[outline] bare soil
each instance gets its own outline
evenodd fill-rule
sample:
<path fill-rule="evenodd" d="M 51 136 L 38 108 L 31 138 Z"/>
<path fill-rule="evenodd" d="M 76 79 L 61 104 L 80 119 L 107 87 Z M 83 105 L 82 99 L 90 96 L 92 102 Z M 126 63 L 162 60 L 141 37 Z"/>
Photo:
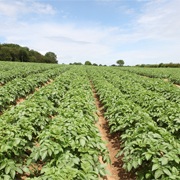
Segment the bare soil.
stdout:
<path fill-rule="evenodd" d="M 175 85 L 180 88 L 180 85 L 178 84 L 173 84 Z"/>
<path fill-rule="evenodd" d="M 120 134 L 118 133 L 111 133 L 110 135 L 110 131 L 108 125 L 108 120 L 104 119 L 104 110 L 100 101 L 99 102 L 99 97 L 94 89 L 92 84 L 91 84 L 94 97 L 96 101 L 95 102 L 96 105 L 98 110 L 101 113 L 98 113 L 99 119 L 99 124 L 101 125 L 95 124 L 98 127 L 101 134 L 102 141 L 103 140 L 108 141 L 109 143 L 105 145 L 107 146 L 109 150 L 109 154 L 111 159 L 111 165 L 107 164 L 109 165 L 105 168 L 108 169 L 110 171 L 111 175 L 112 176 L 107 175 L 102 178 L 102 180 L 134 180 L 137 176 L 132 172 L 126 173 L 124 168 L 122 168 L 123 164 L 123 163 L 122 159 L 123 155 L 118 157 L 118 158 L 115 157 L 118 152 L 121 148 Z M 99 159 L 99 160 L 102 164 L 103 163 L 102 158 L 101 156 Z"/>

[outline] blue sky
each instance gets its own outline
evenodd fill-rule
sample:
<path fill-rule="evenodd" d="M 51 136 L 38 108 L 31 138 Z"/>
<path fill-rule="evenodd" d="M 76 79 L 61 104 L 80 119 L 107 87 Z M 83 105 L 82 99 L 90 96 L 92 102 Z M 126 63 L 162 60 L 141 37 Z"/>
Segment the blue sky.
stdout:
<path fill-rule="evenodd" d="M 51 51 L 57 54 L 59 63 L 63 63 L 67 64 L 75 62 L 84 62 L 88 60 L 93 63 L 110 65 L 115 64 L 117 60 L 122 59 L 125 61 L 125 65 L 167 63 L 180 63 L 180 20 L 180 0 L 78 0 L 19 0 L 0 0 L 0 43 L 15 43 L 38 51 L 43 54 L 49 51 Z"/>

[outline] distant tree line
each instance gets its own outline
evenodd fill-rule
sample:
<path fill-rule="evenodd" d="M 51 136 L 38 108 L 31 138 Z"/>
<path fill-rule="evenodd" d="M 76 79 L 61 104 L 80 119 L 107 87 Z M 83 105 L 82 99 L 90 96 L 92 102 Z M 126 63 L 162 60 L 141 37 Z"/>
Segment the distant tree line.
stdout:
<path fill-rule="evenodd" d="M 171 63 L 163 64 L 165 63 L 161 63 L 159 64 L 146 64 L 136 65 L 136 67 L 142 67 L 157 68 L 169 68 L 167 67 L 172 68 L 180 68 L 180 64 L 178 63 Z"/>
<path fill-rule="evenodd" d="M 25 62 L 29 62 L 46 63 L 58 63 L 56 54 L 52 52 L 48 52 L 44 55 L 43 55 L 36 51 L 31 49 L 31 50 L 27 47 L 23 47 L 17 44 L 0 44 L 0 61 L 12 61 Z"/>
<path fill-rule="evenodd" d="M 91 63 L 90 61 L 85 61 L 85 63 L 83 64 L 80 62 L 69 63 L 69 65 L 86 65 L 99 66 L 106 66 L 108 65 L 104 65 L 100 64 L 99 65 L 95 63 Z M 119 66 L 123 66 L 124 65 L 124 61 L 123 60 L 119 60 L 116 62 L 118 65 Z M 114 64 L 110 65 L 113 66 L 117 66 Z"/>
<path fill-rule="evenodd" d="M 80 62 L 69 63 L 69 65 L 86 65 L 99 66 L 106 66 L 108 65 L 104 65 L 100 64 L 99 65 L 95 63 L 92 64 L 90 61 L 87 61 L 83 64 Z"/>
<path fill-rule="evenodd" d="M 98 66 L 106 66 L 108 65 L 104 65 L 100 64 L 99 65 L 95 63 L 92 64 L 90 61 L 87 61 L 83 64 L 79 62 L 69 63 L 69 65 L 85 65 Z"/>

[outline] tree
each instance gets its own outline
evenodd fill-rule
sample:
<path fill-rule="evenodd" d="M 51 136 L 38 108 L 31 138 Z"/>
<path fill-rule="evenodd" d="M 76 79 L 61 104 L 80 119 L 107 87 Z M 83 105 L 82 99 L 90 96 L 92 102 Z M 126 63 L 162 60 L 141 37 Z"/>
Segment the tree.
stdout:
<path fill-rule="evenodd" d="M 9 48 L 7 47 L 2 47 L 0 53 L 0 61 L 11 61 L 12 59 Z"/>
<path fill-rule="evenodd" d="M 28 62 L 29 55 L 27 49 L 23 47 L 22 46 L 19 50 L 19 58 L 21 61 L 22 62 Z"/>
<path fill-rule="evenodd" d="M 44 55 L 49 58 L 51 58 L 56 64 L 57 62 L 57 57 L 55 53 L 51 52 L 48 52 Z"/>
<path fill-rule="evenodd" d="M 36 59 L 36 62 L 40 63 L 44 63 L 44 56 L 42 55 L 37 51 L 33 51 L 33 53 L 36 55 L 34 55 Z"/>
<path fill-rule="evenodd" d="M 82 65 L 82 63 L 80 62 L 74 62 L 74 65 Z"/>
<path fill-rule="evenodd" d="M 47 63 L 57 63 L 59 62 L 55 59 L 57 58 L 55 54 L 52 52 L 50 52 L 46 53 L 46 56 L 44 56 L 37 51 L 31 50 L 27 47 L 21 47 L 20 45 L 14 44 L 1 44 L 0 42 L 0 61 L 13 61 L 30 62 Z"/>
<path fill-rule="evenodd" d="M 29 62 L 36 62 L 37 61 L 35 56 L 30 56 L 29 58 Z"/>
<path fill-rule="evenodd" d="M 95 63 L 91 64 L 94 66 L 99 66 Z"/>
<path fill-rule="evenodd" d="M 89 61 L 87 61 L 86 60 L 85 65 L 91 65 L 91 62 Z"/>
<path fill-rule="evenodd" d="M 163 65 L 165 64 L 161 63 L 157 66 L 162 67 L 163 67 Z"/>
<path fill-rule="evenodd" d="M 19 56 L 19 50 L 20 49 L 16 48 L 9 47 L 11 58 L 12 56 L 12 61 L 20 61 Z"/>
<path fill-rule="evenodd" d="M 123 66 L 124 65 L 124 61 L 123 60 L 119 60 L 116 62 L 119 66 Z"/>

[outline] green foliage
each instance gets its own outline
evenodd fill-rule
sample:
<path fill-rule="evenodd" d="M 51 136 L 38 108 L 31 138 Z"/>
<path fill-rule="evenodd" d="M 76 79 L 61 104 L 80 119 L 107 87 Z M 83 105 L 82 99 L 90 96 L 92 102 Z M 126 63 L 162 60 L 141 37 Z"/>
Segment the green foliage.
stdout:
<path fill-rule="evenodd" d="M 123 60 L 119 60 L 116 62 L 119 66 L 123 66 L 124 65 L 124 61 Z"/>
<path fill-rule="evenodd" d="M 4 47 L 1 45 L 2 46 L 0 50 L 0 61 L 10 61 L 14 58 L 12 58 L 10 49 L 8 47 Z"/>
<path fill-rule="evenodd" d="M 104 163 L 111 163 L 108 154 L 108 150 L 97 128 L 94 124 L 97 120 L 96 114 L 97 110 L 95 106 L 91 87 L 89 81 L 90 77 L 103 105 L 104 114 L 108 121 L 111 133 L 116 132 L 120 133 L 122 148 L 117 155 L 122 157 L 126 171 L 135 171 L 139 179 L 180 179 L 180 159 L 179 155 L 180 151 L 180 119 L 180 103 L 179 88 L 170 83 L 160 79 L 153 79 L 142 77 L 134 73 L 127 72 L 141 69 L 139 73 L 143 72 L 147 73 L 153 73 L 145 70 L 148 68 L 126 68 L 79 66 L 77 72 L 77 66 L 40 66 L 35 68 L 35 64 L 17 69 L 21 72 L 22 76 L 15 74 L 13 67 L 18 67 L 18 63 L 13 66 L 2 62 L 0 69 L 2 75 L 6 74 L 9 70 L 9 76 L 14 73 L 15 75 L 11 77 L 11 81 L 0 88 L 0 105 L 4 108 L 8 108 L 8 104 L 13 104 L 18 97 L 25 96 L 37 86 L 41 87 L 50 78 L 55 79 L 52 83 L 41 88 L 33 94 L 28 96 L 24 102 L 9 108 L 0 117 L 0 179 L 18 179 L 21 174 L 26 173 L 30 174 L 28 179 L 87 179 L 94 180 L 109 173 L 105 168 L 106 164 L 102 164 L 97 160 L 101 155 Z M 159 69 L 159 76 L 163 77 L 163 69 Z M 44 164 L 41 170 L 35 165 Z M 34 72 L 38 74 L 26 76 Z M 170 79 L 174 76 L 171 73 Z M 6 82 L 5 76 L 2 76 Z"/>
<path fill-rule="evenodd" d="M 40 87 L 46 83 L 51 79 L 49 78 L 53 79 L 57 76 L 61 74 L 67 67 L 61 66 L 57 67 L 56 65 L 55 67 L 49 70 L 44 69 L 44 72 L 37 74 L 30 75 L 24 74 L 24 76 L 19 78 L 15 78 L 15 79 L 7 83 L 2 87 L 0 89 L 0 111 L 2 111 L 6 108 L 7 108 L 11 105 L 16 104 L 16 100 L 19 98 L 24 97 L 26 97 L 26 95 L 32 92 L 34 92 L 36 87 Z M 5 83 L 5 79 L 1 79 L 1 83 L 3 84 Z M 25 75 L 28 77 L 24 78 Z M 35 71 L 38 72 L 38 69 Z M 34 70 L 35 70 L 35 69 L 33 66 Z M 14 70 L 17 71 L 17 69 Z"/>
<path fill-rule="evenodd" d="M 103 69 L 103 68 L 95 70 L 89 67 L 88 72 L 90 76 L 102 103 L 105 111 L 104 115 L 108 120 L 111 132 L 120 132 L 123 149 L 117 154 L 117 157 L 123 155 L 122 159 L 124 163 L 123 167 L 128 171 L 137 171 L 138 179 L 180 179 L 179 172 L 180 174 L 180 168 L 179 161 L 180 163 L 179 152 L 180 145 L 179 136 L 179 124 L 175 121 L 174 121 L 176 114 L 178 118 L 180 113 L 179 105 L 171 102 L 162 97 L 161 94 L 156 93 L 143 88 L 137 81 L 144 78 L 144 77 L 137 78 L 134 74 L 128 73 L 115 68 Z M 159 83 L 153 86 L 158 87 Z M 144 83 L 149 81 L 144 80 Z"/>
<path fill-rule="evenodd" d="M 169 68 L 167 67 L 172 68 L 179 68 L 180 66 L 180 64 L 178 63 L 165 63 L 167 64 L 163 63 L 159 63 L 161 64 L 143 64 L 143 67 L 154 68 Z M 141 65 L 136 65 L 137 67 Z"/>
<path fill-rule="evenodd" d="M 57 62 L 57 55 L 53 52 L 48 52 L 45 54 L 45 58 L 46 56 L 49 60 L 49 61 L 53 63 L 54 62 L 58 63 Z"/>
<path fill-rule="evenodd" d="M 59 76 L 50 84 L 40 89 L 32 95 L 28 96 L 26 101 L 4 112 L 0 119 L 1 126 L 0 127 L 0 179 L 18 179 L 21 174 L 26 173 L 30 174 L 29 179 L 84 179 L 95 180 L 109 173 L 105 168 L 106 165 L 99 162 L 97 157 L 102 156 L 104 163 L 110 163 L 110 159 L 108 155 L 108 150 L 103 140 L 101 140 L 101 136 L 98 129 L 94 124 L 97 118 L 95 115 L 97 112 L 88 76 L 85 69 L 79 68 L 77 72 L 76 66 L 70 68 L 65 66 L 63 66 L 65 72 Z M 40 170 L 35 166 L 42 163 L 44 164 L 41 170 Z M 38 142 L 38 146 L 34 145 Z M 32 167 L 35 168 L 31 171 Z"/>
<path fill-rule="evenodd" d="M 27 47 L 22 47 L 16 44 L 1 44 L 0 47 L 0 61 L 11 61 L 26 62 L 30 62 L 47 63 L 58 63 L 56 55 L 52 52 L 47 52 L 45 56 L 42 55 L 38 52 L 33 50 L 29 50 L 29 48 Z"/>
<path fill-rule="evenodd" d="M 91 62 L 89 61 L 87 61 L 86 60 L 85 65 L 91 65 Z"/>
<path fill-rule="evenodd" d="M 29 54 L 27 50 L 27 48 L 21 47 L 19 50 L 19 58 L 21 61 L 22 62 L 28 62 Z"/>
<path fill-rule="evenodd" d="M 44 64 L 30 63 L 22 63 L 24 64 L 17 62 L 2 62 L 1 60 L 0 65 L 0 69 L 1 73 L 0 80 L 0 84 L 4 84 L 16 78 L 24 78 L 31 74 L 35 74 L 42 73 L 44 71 L 56 68 L 59 66 L 55 65 Z"/>
<path fill-rule="evenodd" d="M 169 69 L 165 68 L 146 68 L 130 67 L 123 67 L 122 70 L 123 70 L 135 73 L 141 75 L 153 78 L 169 79 L 167 80 L 173 83 L 180 84 L 180 75 L 179 71 L 180 72 L 178 68 L 167 68 Z"/>
<path fill-rule="evenodd" d="M 145 64 L 141 64 L 140 67 L 145 67 Z"/>
<path fill-rule="evenodd" d="M 160 62 L 159 67 L 163 67 L 163 65 L 165 64 L 161 63 Z"/>
<path fill-rule="evenodd" d="M 68 65 L 84 65 L 82 63 L 78 62 L 73 62 L 75 63 L 71 63 Z"/>

